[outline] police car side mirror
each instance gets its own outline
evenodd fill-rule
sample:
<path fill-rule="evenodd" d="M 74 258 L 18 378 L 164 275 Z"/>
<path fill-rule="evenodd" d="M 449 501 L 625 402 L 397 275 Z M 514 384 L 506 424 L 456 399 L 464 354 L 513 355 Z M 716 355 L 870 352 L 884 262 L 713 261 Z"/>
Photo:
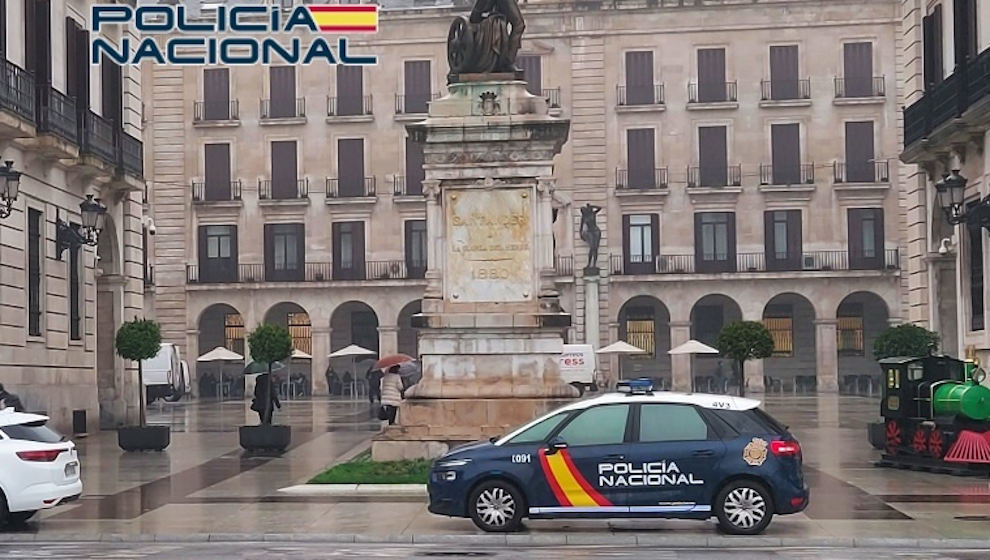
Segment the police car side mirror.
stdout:
<path fill-rule="evenodd" d="M 553 454 L 560 450 L 565 449 L 569 446 L 567 444 L 563 439 L 559 437 L 554 437 L 548 444 L 547 448 L 548 454 Z"/>

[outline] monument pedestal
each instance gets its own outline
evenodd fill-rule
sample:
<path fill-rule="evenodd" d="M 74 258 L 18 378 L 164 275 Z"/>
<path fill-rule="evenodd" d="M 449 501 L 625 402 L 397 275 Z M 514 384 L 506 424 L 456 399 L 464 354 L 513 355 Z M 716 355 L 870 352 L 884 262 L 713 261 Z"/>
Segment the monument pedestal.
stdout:
<path fill-rule="evenodd" d="M 421 313 L 413 317 L 413 326 L 419 329 L 419 349 L 424 378 L 407 392 L 397 423 L 373 441 L 374 460 L 440 456 L 450 445 L 501 434 L 578 395 L 560 376 L 559 359 L 563 349 L 563 330 L 571 325 L 570 316 L 561 311 L 555 285 L 552 223 L 553 161 L 567 137 L 570 122 L 549 116 L 546 100 L 528 93 L 525 82 L 499 76 L 471 76 L 469 80 L 450 84 L 448 96 L 431 103 L 427 120 L 407 126 L 412 139 L 424 144 L 424 191 L 427 198 L 428 282 Z"/>

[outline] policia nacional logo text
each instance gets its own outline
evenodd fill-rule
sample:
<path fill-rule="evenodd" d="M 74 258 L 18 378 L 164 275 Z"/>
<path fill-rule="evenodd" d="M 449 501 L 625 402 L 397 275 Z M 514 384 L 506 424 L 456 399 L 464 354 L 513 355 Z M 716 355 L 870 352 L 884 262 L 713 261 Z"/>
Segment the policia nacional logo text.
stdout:
<path fill-rule="evenodd" d="M 693 473 L 682 473 L 675 462 L 659 461 L 635 465 L 631 463 L 598 463 L 599 487 L 646 487 L 696 485 L 703 485 L 705 481 L 697 479 Z"/>

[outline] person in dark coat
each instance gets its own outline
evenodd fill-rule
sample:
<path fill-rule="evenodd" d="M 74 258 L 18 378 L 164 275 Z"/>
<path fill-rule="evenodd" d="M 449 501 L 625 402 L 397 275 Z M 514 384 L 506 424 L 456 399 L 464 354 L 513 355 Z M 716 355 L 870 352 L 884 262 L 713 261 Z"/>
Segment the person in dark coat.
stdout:
<path fill-rule="evenodd" d="M 280 409 L 281 405 L 278 395 L 278 391 L 277 387 L 273 387 L 269 381 L 269 374 L 265 373 L 258 376 L 256 381 L 251 409 L 258 413 L 261 424 L 271 424 L 273 412 L 276 407 Z M 272 403 L 270 409 L 268 406 L 269 395 L 271 395 Z"/>
<path fill-rule="evenodd" d="M 13 408 L 14 412 L 24 412 L 23 404 L 17 395 L 7 392 L 3 385 L 0 383 L 0 402 L 2 402 L 5 407 Z"/>
<path fill-rule="evenodd" d="M 381 382 L 383 375 L 382 371 L 379 369 L 375 369 L 372 365 L 366 373 L 366 378 L 368 386 L 369 403 L 374 404 L 377 397 L 378 402 L 381 403 Z"/>

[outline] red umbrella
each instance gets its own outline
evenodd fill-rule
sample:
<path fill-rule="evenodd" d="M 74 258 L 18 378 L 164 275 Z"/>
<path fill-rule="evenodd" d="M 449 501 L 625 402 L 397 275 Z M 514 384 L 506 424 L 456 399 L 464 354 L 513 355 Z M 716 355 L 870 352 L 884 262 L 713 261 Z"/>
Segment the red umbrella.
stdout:
<path fill-rule="evenodd" d="M 374 369 L 379 369 L 384 371 L 394 366 L 414 361 L 414 358 L 406 354 L 399 353 L 397 354 L 388 355 L 379 359 L 374 365 Z"/>

